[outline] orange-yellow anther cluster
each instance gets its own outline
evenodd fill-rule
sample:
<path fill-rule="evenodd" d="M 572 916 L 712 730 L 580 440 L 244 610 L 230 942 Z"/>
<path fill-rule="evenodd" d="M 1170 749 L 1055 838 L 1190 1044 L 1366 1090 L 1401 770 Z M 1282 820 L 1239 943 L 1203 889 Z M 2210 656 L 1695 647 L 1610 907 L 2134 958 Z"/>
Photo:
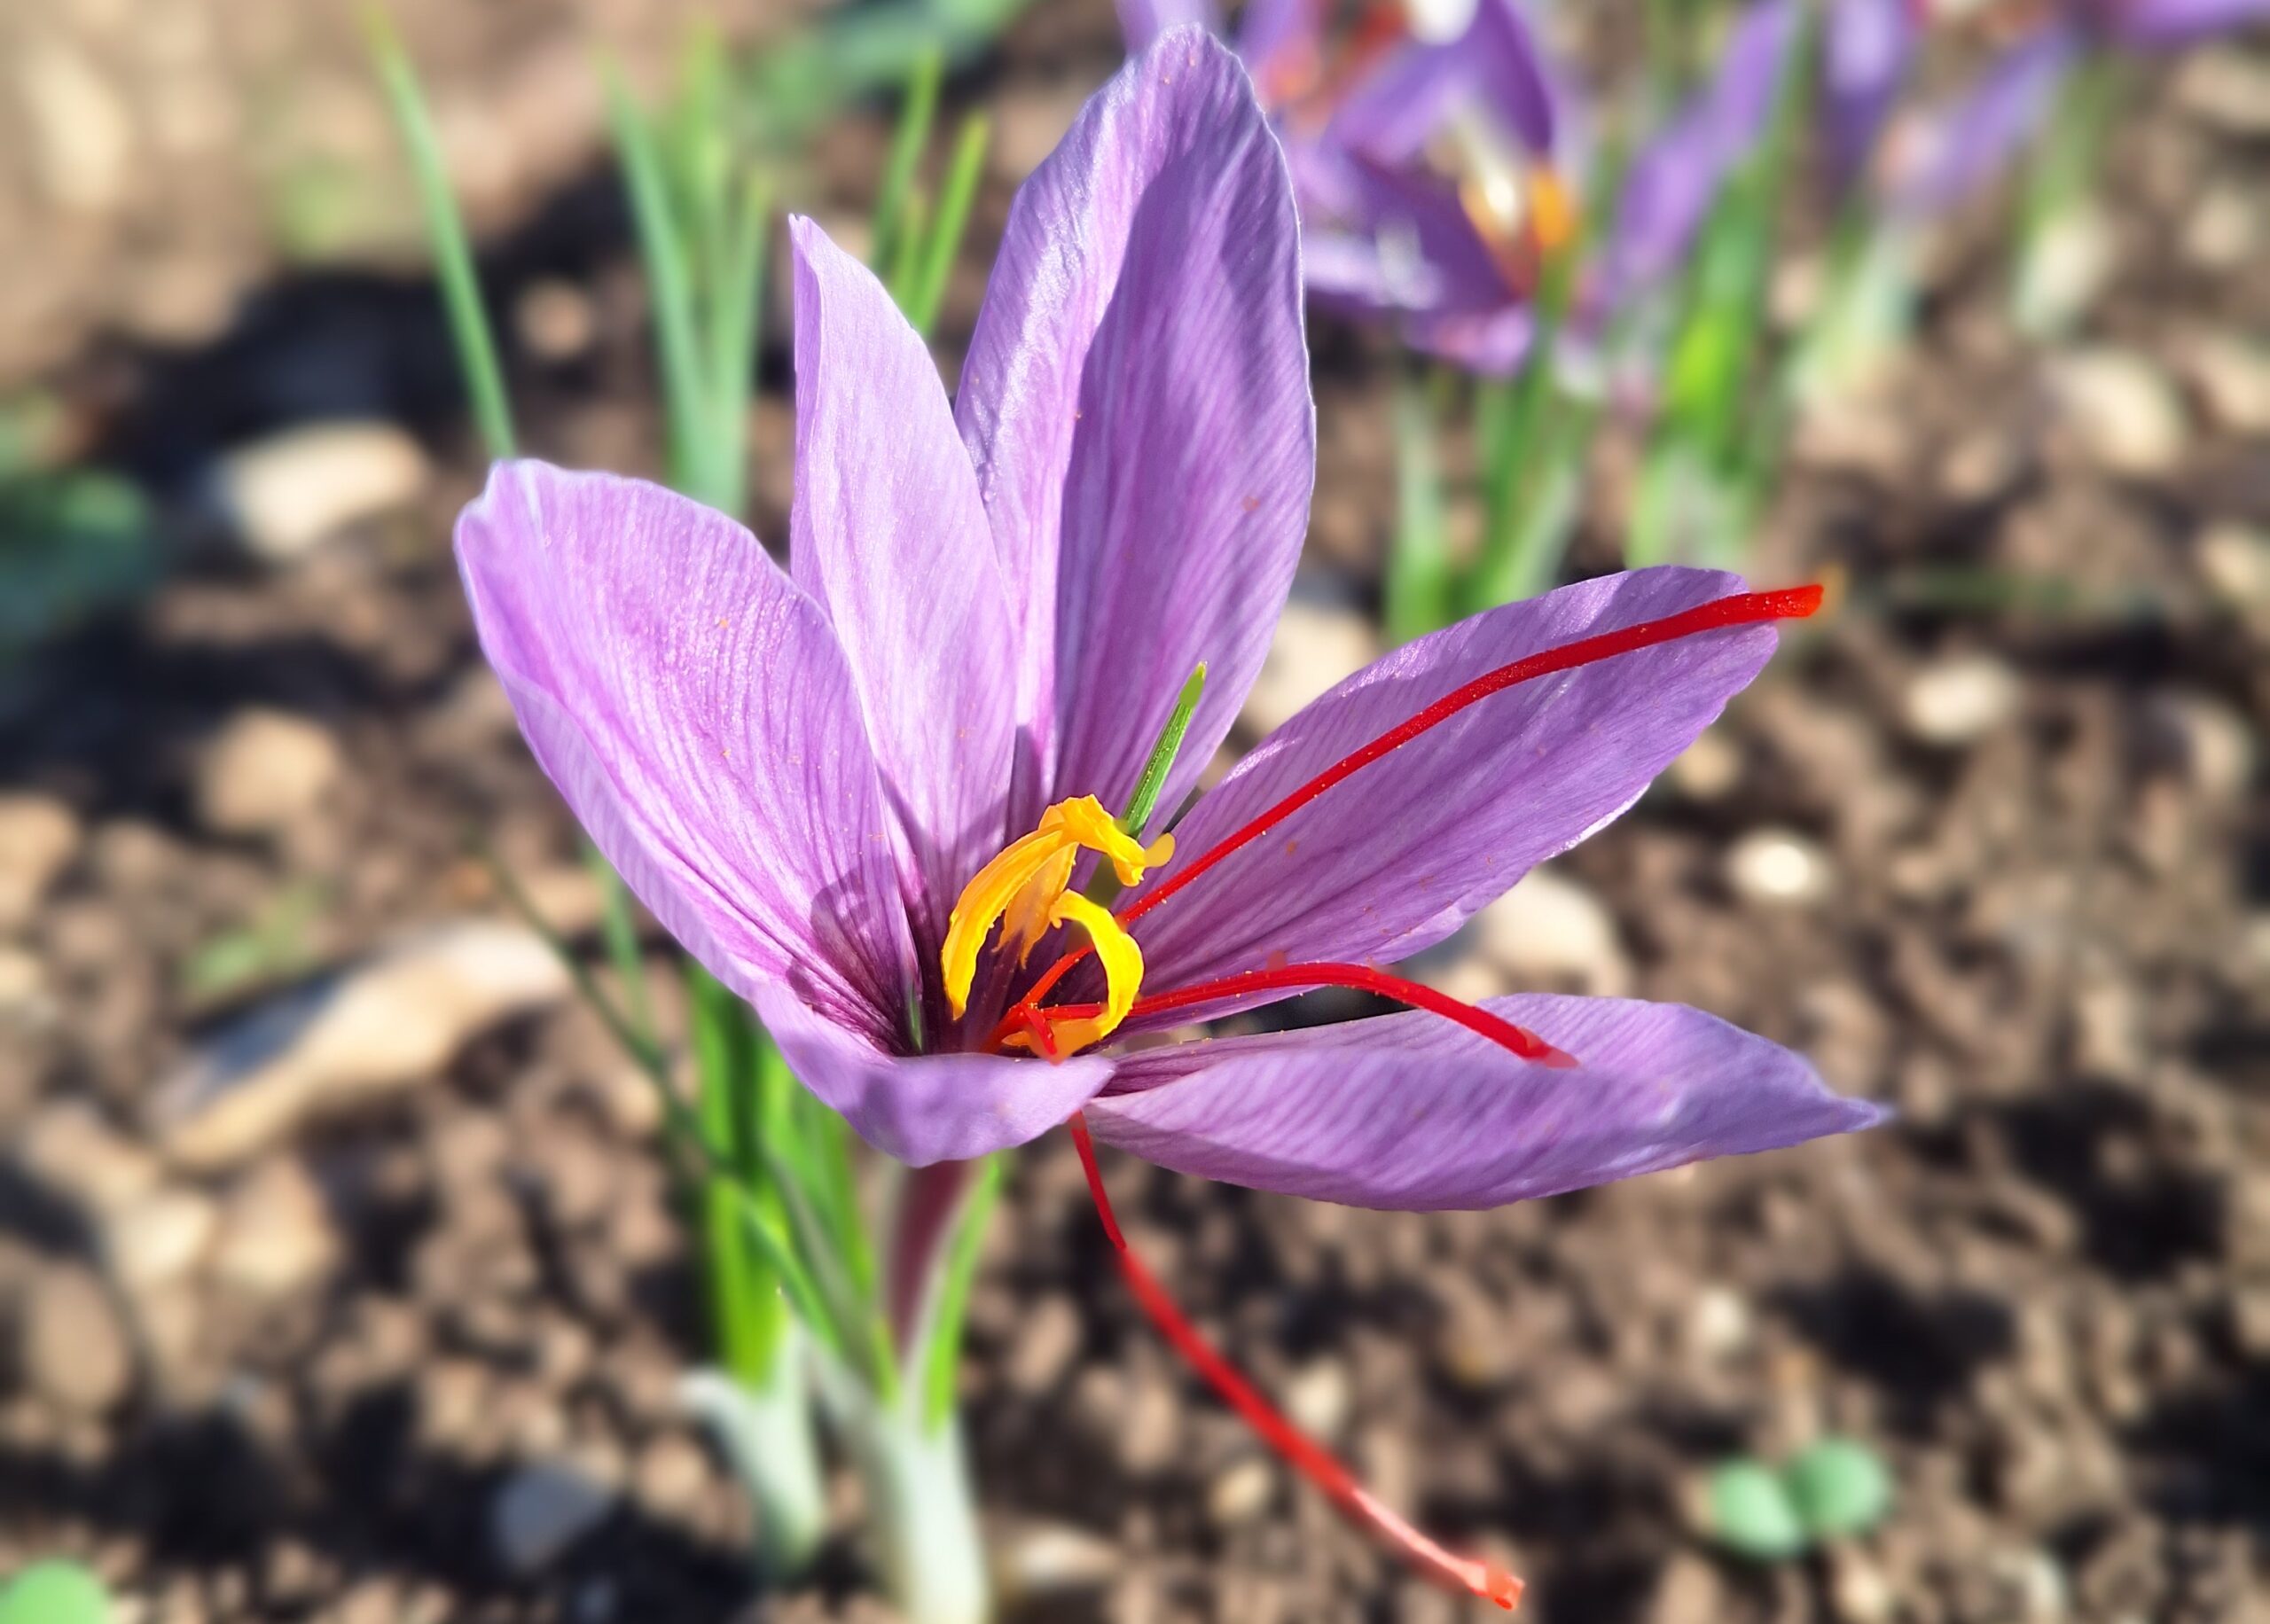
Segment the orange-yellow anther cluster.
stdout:
<path fill-rule="evenodd" d="M 1078 926 L 1088 937 L 1106 975 L 1107 996 L 1100 1013 L 1057 1020 L 1050 1027 L 1057 1058 L 1100 1041 L 1125 1019 L 1139 989 L 1144 967 L 1139 948 L 1108 910 L 1068 887 L 1080 850 L 1097 851 L 1111 863 L 1122 885 L 1138 885 L 1148 869 L 1170 860 L 1174 839 L 1164 833 L 1147 847 L 1123 832 L 1092 795 L 1059 801 L 1044 813 L 1035 832 L 1016 840 L 984 865 L 964 889 L 951 916 L 940 961 L 950 1006 L 958 1019 L 966 1011 L 981 949 L 998 919 L 1005 948 L 1014 944 L 1022 964 L 1051 927 L 1066 923 Z M 1029 1050 L 1035 1043 L 1026 1034 L 1015 1033 L 1006 1042 Z"/>

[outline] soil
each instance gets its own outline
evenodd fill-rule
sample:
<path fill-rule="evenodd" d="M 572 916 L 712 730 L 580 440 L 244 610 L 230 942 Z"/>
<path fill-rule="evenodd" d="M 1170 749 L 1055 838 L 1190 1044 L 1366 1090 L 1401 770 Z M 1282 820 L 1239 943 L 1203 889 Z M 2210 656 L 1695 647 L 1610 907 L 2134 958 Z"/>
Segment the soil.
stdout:
<path fill-rule="evenodd" d="M 2009 333 L 1990 245 L 1958 237 L 1937 269 L 1917 349 L 1872 402 L 1807 431 L 1753 573 L 1848 582 L 1840 610 L 1798 636 L 1688 762 L 1558 869 L 1605 908 L 1632 991 L 1695 1003 L 1809 1052 L 1836 1087 L 1899 1108 L 1883 1130 L 1483 1214 L 1382 1215 L 1249 1194 L 1112 1159 L 1106 1168 L 1132 1238 L 1203 1325 L 1423 1526 L 1515 1565 L 1536 1616 L 1562 1620 L 2243 1620 L 2270 1582 L 2270 895 L 2258 745 L 2270 708 L 2265 425 L 2192 383 L 2196 347 L 2270 324 L 2270 290 L 2196 252 L 2196 206 L 2262 157 L 2161 76 L 2116 160 L 2117 268 L 2086 332 L 2159 378 L 2186 430 L 2149 465 L 2086 428 L 2047 355 Z M 179 356 L 106 363 L 107 452 L 188 515 L 216 449 L 284 422 L 312 355 L 421 434 L 434 462 L 414 504 L 281 566 L 203 554 L 140 605 L 65 636 L 11 676 L 0 710 L 0 793 L 51 797 L 69 832 L 38 907 L 0 917 L 0 1563 L 59 1551 L 87 1557 L 145 1620 L 875 1619 L 848 1476 L 818 1574 L 788 1593 L 753 1587 L 740 1495 L 674 1399 L 705 1333 L 647 1099 L 591 1016 L 566 999 L 474 1035 L 442 1064 L 214 1171 L 152 1171 L 154 1085 L 216 1027 L 415 925 L 499 910 L 475 835 L 552 896 L 575 894 L 577 840 L 478 664 L 446 546 L 450 519 L 480 479 L 427 291 L 328 278 L 277 285 L 230 335 Z M 1018 1155 L 974 1298 L 961 1398 L 994 1542 L 1026 1581 L 1012 1616 L 1064 1620 L 1427 1620 L 1471 1616 L 1349 1534 L 1176 1364 L 1120 1289 L 1069 1147 L 1058 1135 Z M 656 438 L 640 306 L 618 215 L 572 192 L 491 256 L 506 308 L 540 286 L 587 301 L 591 338 L 572 355 L 513 361 L 532 449 L 563 461 L 650 471 Z M 1866 1438 L 1887 1456 L 1898 1501 L 1882 1529 L 1804 1560 L 1761 1568 L 1717 1553 L 1694 1527 L 1698 1476 L 1733 1452 L 1778 1457 L 1826 1432 Z M 1325 457 L 1303 602 L 1370 613 L 1392 504 L 1383 345 L 1327 330 L 1317 346 Z M 335 748 L 336 776 L 262 830 L 215 828 L 196 777 L 229 724 L 255 709 L 311 719 Z M 1033 15 L 966 84 L 1037 146 L 1114 58 L 1105 7 Z M 526 1459 L 563 1460 L 620 1493 L 595 1529 L 533 1572 L 511 1572 L 489 1536 L 497 1489 Z M 217 991 L 188 972 L 204 949 L 306 894 L 321 902 L 285 951 Z M 783 534 L 789 422 L 774 354 L 753 433 L 760 533 Z M 1920 722 L 1932 683 L 1984 669 L 2008 691 L 1980 726 Z M 152 1181 L 184 1232 L 183 1258 L 129 1267 L 115 1211 L 153 1247 Z M 1610 447 L 1577 567 L 1606 568 L 1621 464 Z M 1433 972 L 1483 991 L 1505 974 L 1459 943 Z M 969 276 L 944 324 L 951 352 L 982 285 Z M 31 1151 L 84 1133 L 61 1179 Z M 995 176 L 978 234 L 997 230 L 1013 176 Z M 872 151 L 873 116 L 840 137 Z"/>

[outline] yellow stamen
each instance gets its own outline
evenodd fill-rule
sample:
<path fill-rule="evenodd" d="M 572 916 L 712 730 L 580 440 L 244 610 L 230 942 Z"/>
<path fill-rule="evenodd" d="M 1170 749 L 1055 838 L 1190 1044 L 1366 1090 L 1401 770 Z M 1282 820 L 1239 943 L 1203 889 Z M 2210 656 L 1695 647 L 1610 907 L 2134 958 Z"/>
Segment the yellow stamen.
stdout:
<path fill-rule="evenodd" d="M 1095 850 L 1109 861 L 1123 886 L 1140 883 L 1147 868 L 1167 862 L 1174 850 L 1172 835 L 1162 835 L 1146 847 L 1121 829 L 1092 795 L 1059 801 L 1045 812 L 1036 831 L 1014 842 L 983 866 L 961 894 L 951 914 L 940 962 L 950 1006 L 957 1019 L 965 1013 L 980 951 L 998 919 L 1003 923 L 1003 946 L 1014 943 L 1022 964 L 1051 927 L 1074 923 L 1088 935 L 1107 973 L 1107 1002 L 1101 1016 L 1066 1020 L 1056 1028 L 1064 1053 L 1099 1041 L 1124 1019 L 1139 987 L 1143 966 L 1139 949 L 1108 910 L 1068 889 L 1079 850 Z"/>
<path fill-rule="evenodd" d="M 1574 242 L 1581 224 L 1573 196 L 1553 168 L 1541 165 L 1528 172 L 1529 209 L 1531 229 L 1542 253 L 1548 256 Z"/>

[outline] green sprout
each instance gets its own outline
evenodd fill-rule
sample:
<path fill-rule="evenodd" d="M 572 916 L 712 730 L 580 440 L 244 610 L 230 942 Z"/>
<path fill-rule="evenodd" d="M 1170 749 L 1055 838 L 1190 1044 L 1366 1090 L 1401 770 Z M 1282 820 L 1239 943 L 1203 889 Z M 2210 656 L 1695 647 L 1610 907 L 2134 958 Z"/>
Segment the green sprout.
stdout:
<path fill-rule="evenodd" d="M 1798 1558 L 1826 1542 L 1861 1536 L 1881 1523 L 1890 1510 L 1893 1495 L 1891 1477 L 1881 1456 L 1867 1445 L 1848 1438 L 1830 1437 L 1807 1447 L 1778 1468 L 1749 1456 L 1721 1462 L 1709 1475 L 1702 1495 L 1702 1521 L 1709 1538 L 1726 1550 L 1757 1563 L 1775 1563 Z"/>

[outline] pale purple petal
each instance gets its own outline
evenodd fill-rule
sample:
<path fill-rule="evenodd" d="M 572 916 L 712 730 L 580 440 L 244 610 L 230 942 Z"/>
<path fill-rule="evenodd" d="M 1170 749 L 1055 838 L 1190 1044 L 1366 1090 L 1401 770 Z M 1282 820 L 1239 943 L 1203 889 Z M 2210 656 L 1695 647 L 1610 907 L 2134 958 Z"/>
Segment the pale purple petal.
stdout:
<path fill-rule="evenodd" d="M 1018 634 L 1011 586 L 1000 569 L 973 471 L 928 350 L 878 281 L 807 219 L 790 221 L 794 274 L 797 433 L 790 563 L 796 581 L 825 610 L 847 657 L 874 756 L 912 856 L 906 886 L 918 941 L 943 941 L 948 912 L 964 883 L 1015 833 L 1005 823 L 1014 744 Z"/>
<path fill-rule="evenodd" d="M 1323 48 L 1324 12 L 1329 0 L 1250 0 L 1241 14 L 1235 37 L 1236 50 L 1259 83 L 1266 87 L 1279 61 L 1318 60 Z"/>
<path fill-rule="evenodd" d="M 768 1033 L 797 1077 L 875 1148 L 912 1167 L 972 1158 L 1026 1143 L 1063 1121 L 1108 1082 L 1115 1065 L 1110 1058 L 1086 1054 L 1054 1065 L 1040 1059 L 966 1052 L 909 1057 L 890 1052 L 841 1027 L 786 992 L 764 989 L 752 1001 Z"/>
<path fill-rule="evenodd" d="M 2115 41 L 2131 49 L 2161 51 L 2179 49 L 2222 33 L 2270 20 L 2270 0 L 2095 0 L 2102 26 Z"/>
<path fill-rule="evenodd" d="M 892 825 L 843 658 L 819 609 L 782 574 L 748 530 L 695 502 L 641 481 L 512 461 L 494 468 L 487 491 L 459 518 L 458 556 L 482 648 L 501 678 L 534 753 L 596 845 L 656 917 L 723 982 L 746 996 L 771 982 L 794 988 L 831 1019 L 878 1035 L 891 1031 L 912 980 L 913 952 L 900 898 Z"/>
<path fill-rule="evenodd" d="M 964 373 L 957 415 L 975 463 L 998 551 L 1025 613 L 1027 755 L 1019 760 L 1019 824 L 1053 798 L 1088 793 L 1121 806 L 1192 667 L 1205 660 L 1209 679 L 1166 797 L 1172 805 L 1225 735 L 1263 660 L 1304 534 L 1315 449 L 1301 318 L 1297 227 L 1283 160 L 1236 59 L 1206 35 L 1187 27 L 1170 33 L 1107 84 L 1018 194 Z"/>
<path fill-rule="evenodd" d="M 1830 160 L 1840 184 L 1850 184 L 1862 172 L 1921 44 L 1922 27 L 1914 0 L 1833 0 L 1823 19 L 1823 113 Z"/>
<path fill-rule="evenodd" d="M 1527 21 L 1508 0 L 1479 0 L 1465 30 L 1455 39 L 1437 43 L 1410 43 L 1397 49 L 1350 88 L 1329 125 L 1328 138 L 1376 163 L 1397 168 L 1418 162 L 1453 114 L 1462 108 L 1492 117 L 1533 156 L 1550 156 L 1555 134 L 1554 95 L 1542 52 Z"/>
<path fill-rule="evenodd" d="M 1147 49 L 1162 34 L 1178 26 L 1193 25 L 1218 32 L 1219 12 L 1212 0 L 1115 0 L 1126 49 L 1131 56 Z"/>
<path fill-rule="evenodd" d="M 1715 204 L 1727 176 L 1753 152 L 1768 129 L 1783 70 L 1803 27 L 1803 9 L 1796 0 L 1760 0 L 1736 22 L 1713 79 L 1637 156 L 1624 183 L 1609 240 L 1603 249 L 1606 298 L 1616 305 L 1656 285 L 1676 269 Z"/>
<path fill-rule="evenodd" d="M 1897 131 L 1887 176 L 1888 202 L 1895 213 L 1917 219 L 1944 212 L 1996 181 L 2045 122 L 2082 49 L 2080 36 L 2070 29 L 2053 26 L 2006 52 L 1985 70 L 1976 85 L 1951 104 L 1919 113 Z"/>
<path fill-rule="evenodd" d="M 1265 1035 L 1201 1042 L 1123 1058 L 1110 1089 L 1085 1111 L 1095 1136 L 1182 1174 L 1353 1206 L 1408 1210 L 1483 1208 L 1725 1156 L 1773 1149 L 1881 1122 L 1881 1107 L 1833 1095 L 1801 1056 L 1702 1012 L 1679 1005 L 1537 995 L 1490 999 L 1483 1007 L 1545 1037 L 1578 1059 L 1574 1070 L 1524 1063 L 1463 1028 L 1428 1014 L 1409 1013 Z"/>
<path fill-rule="evenodd" d="M 1134 924 L 1147 962 L 1146 992 L 1162 992 L 1288 959 L 1394 962 L 1441 940 L 1536 864 L 1571 847 L 1623 811 L 1756 675 L 1777 644 L 1771 626 L 1716 630 L 1516 685 L 1472 706 L 1328 791 Z M 1736 575 L 1666 566 L 1600 578 L 1478 615 L 1400 648 L 1319 698 L 1267 738 L 1177 827 L 1177 862 L 1154 873 L 1155 885 L 1328 767 L 1476 676 L 1544 649 L 1668 615 L 1742 589 Z"/>

